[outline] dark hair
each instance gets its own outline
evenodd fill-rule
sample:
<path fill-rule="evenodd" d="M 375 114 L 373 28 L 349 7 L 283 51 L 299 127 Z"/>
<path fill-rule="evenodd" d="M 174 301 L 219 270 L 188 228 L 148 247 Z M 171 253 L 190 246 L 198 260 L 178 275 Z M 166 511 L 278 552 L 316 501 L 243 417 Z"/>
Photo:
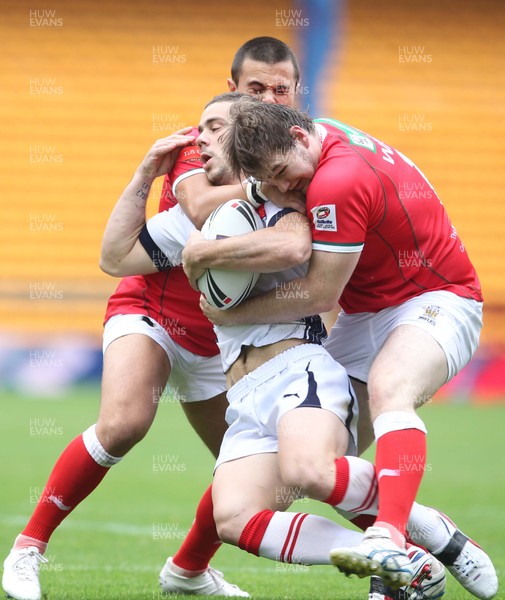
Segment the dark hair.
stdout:
<path fill-rule="evenodd" d="M 282 62 L 290 61 L 293 66 L 296 86 L 298 84 L 300 76 L 298 61 L 295 55 L 288 45 L 276 38 L 265 36 L 254 38 L 248 41 L 241 46 L 236 53 L 233 60 L 231 70 L 231 77 L 235 84 L 238 84 L 244 60 L 248 58 L 257 61 L 266 63 L 271 65 Z"/>
<path fill-rule="evenodd" d="M 285 154 L 295 146 L 295 141 L 290 132 L 290 127 L 297 125 L 312 134 L 316 129 L 311 118 L 306 114 L 286 105 L 266 103 L 262 102 L 255 98 L 245 96 L 231 106 L 230 111 L 230 124 L 227 131 L 223 136 L 223 150 L 228 163 L 233 173 L 237 178 L 242 173 L 247 176 L 252 176 L 260 180 L 267 180 L 272 175 L 272 166 L 277 156 Z"/>
<path fill-rule="evenodd" d="M 208 101 L 204 107 L 204 109 L 211 105 L 215 103 L 224 102 L 235 102 L 240 99 L 244 97 L 248 97 L 248 95 L 243 93 L 237 92 L 227 92 L 218 95 L 214 97 L 209 101 Z"/>

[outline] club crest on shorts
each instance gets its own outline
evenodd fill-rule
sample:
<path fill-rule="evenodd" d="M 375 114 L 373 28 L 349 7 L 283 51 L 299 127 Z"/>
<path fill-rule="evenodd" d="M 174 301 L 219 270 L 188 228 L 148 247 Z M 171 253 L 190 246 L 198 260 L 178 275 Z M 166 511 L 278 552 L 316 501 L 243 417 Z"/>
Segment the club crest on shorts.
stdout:
<path fill-rule="evenodd" d="M 441 307 L 436 305 L 423 305 L 424 313 L 417 318 L 423 320 L 427 322 L 432 325 L 436 325 L 436 320 L 438 316 L 441 312 Z"/>

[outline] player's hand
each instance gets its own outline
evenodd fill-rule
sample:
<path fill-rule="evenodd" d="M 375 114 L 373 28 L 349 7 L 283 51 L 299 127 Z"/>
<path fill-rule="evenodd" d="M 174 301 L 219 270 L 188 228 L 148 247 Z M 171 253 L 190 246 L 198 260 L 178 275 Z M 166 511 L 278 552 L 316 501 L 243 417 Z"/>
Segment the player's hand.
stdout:
<path fill-rule="evenodd" d="M 193 127 L 186 127 L 164 138 L 157 140 L 150 149 L 136 171 L 145 179 L 154 181 L 155 178 L 166 174 L 172 170 L 176 161 L 181 148 L 195 141 L 195 136 L 188 135 Z"/>
<path fill-rule="evenodd" d="M 232 308 L 225 310 L 218 309 L 209 304 L 204 295 L 200 295 L 200 307 L 204 315 L 215 325 L 234 325 L 233 318 L 234 309 Z"/>
<path fill-rule="evenodd" d="M 278 207 L 287 208 L 291 208 L 303 214 L 306 214 L 306 200 L 305 196 L 302 192 L 294 191 L 282 192 L 275 186 L 262 183 L 261 189 L 263 194 Z"/>
<path fill-rule="evenodd" d="M 182 254 L 182 263 L 184 271 L 192 287 L 196 290 L 198 290 L 197 281 L 203 274 L 207 270 L 199 265 L 198 252 L 201 245 L 207 243 L 207 242 L 199 230 L 194 230 L 189 236 Z"/>

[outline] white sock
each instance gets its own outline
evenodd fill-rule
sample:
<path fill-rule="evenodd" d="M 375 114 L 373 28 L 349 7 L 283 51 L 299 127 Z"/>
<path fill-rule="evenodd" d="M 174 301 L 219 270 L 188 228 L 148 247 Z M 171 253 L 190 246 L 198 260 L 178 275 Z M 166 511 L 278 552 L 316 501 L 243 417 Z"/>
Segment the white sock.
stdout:
<path fill-rule="evenodd" d="M 413 542 L 423 546 L 431 552 L 436 554 L 442 551 L 446 547 L 457 528 L 447 519 L 441 519 L 437 511 L 428 507 L 414 503 L 408 520 L 407 529 L 409 535 Z"/>
<path fill-rule="evenodd" d="M 96 434 L 96 424 L 94 424 L 82 433 L 83 442 L 90 455 L 95 461 L 98 464 L 105 467 L 111 467 L 118 463 L 123 457 L 115 457 L 109 454 L 103 447 Z"/>
<path fill-rule="evenodd" d="M 259 556 L 282 562 L 295 563 L 310 565 L 330 565 L 329 552 L 336 547 L 350 547 L 358 545 L 363 538 L 363 534 L 345 528 L 326 518 L 302 513 L 275 512 L 271 519 L 262 539 L 259 549 Z"/>
<path fill-rule="evenodd" d="M 425 425 L 419 416 L 415 413 L 408 411 L 389 411 L 378 416 L 373 423 L 373 428 L 376 441 L 382 436 L 393 431 L 398 431 L 406 429 L 418 429 L 426 434 L 427 432 Z"/>
<path fill-rule="evenodd" d="M 377 514 L 377 482 L 375 474 L 375 469 L 373 464 L 361 458 L 350 456 L 345 456 L 349 466 L 349 477 L 347 489 L 342 500 L 338 505 L 338 509 L 344 512 L 353 513 L 354 515 L 366 513 L 367 514 Z"/>

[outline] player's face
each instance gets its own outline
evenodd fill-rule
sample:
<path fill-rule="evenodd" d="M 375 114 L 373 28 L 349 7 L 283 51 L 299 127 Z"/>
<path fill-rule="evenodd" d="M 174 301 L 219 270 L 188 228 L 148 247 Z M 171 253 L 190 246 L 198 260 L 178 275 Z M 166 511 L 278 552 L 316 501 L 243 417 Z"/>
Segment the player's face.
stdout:
<path fill-rule="evenodd" d="M 306 145 L 297 140 L 294 147 L 289 152 L 280 154 L 273 157 L 272 164 L 272 175 L 266 179 L 265 182 L 276 187 L 282 192 L 292 191 L 305 192 L 315 173 L 317 165 L 317 160 Z"/>
<path fill-rule="evenodd" d="M 235 181 L 223 156 L 221 144 L 218 139 L 223 135 L 228 124 L 229 109 L 232 104 L 229 102 L 217 102 L 207 107 L 202 114 L 198 129 L 200 134 L 196 142 L 200 148 L 202 164 L 208 179 L 214 185 L 222 185 L 234 183 Z"/>
<path fill-rule="evenodd" d="M 230 91 L 236 91 L 260 98 L 264 102 L 283 104 L 293 106 L 295 102 L 296 83 L 293 64 L 289 61 L 282 62 L 274 64 L 270 64 L 250 59 L 245 59 L 243 63 L 241 73 L 237 85 L 231 80 L 228 81 Z"/>

